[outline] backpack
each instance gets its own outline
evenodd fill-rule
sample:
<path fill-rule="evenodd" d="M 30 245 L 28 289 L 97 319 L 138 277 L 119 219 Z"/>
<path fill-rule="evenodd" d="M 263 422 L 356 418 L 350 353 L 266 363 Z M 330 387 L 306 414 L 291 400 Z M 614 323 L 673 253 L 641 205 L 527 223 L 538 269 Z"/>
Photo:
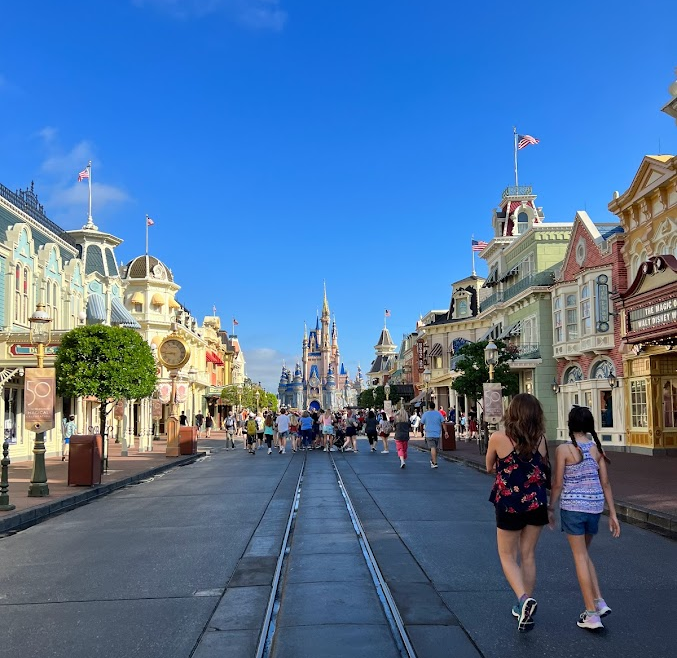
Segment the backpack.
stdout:
<path fill-rule="evenodd" d="M 226 428 L 230 429 L 234 428 L 235 423 L 233 418 L 232 417 L 228 417 L 225 422 L 225 424 Z"/>
<path fill-rule="evenodd" d="M 257 424 L 255 419 L 249 419 L 247 423 L 247 433 L 251 435 L 252 435 L 256 434 L 257 430 Z"/>
<path fill-rule="evenodd" d="M 263 418 L 259 417 L 256 417 L 255 422 L 256 430 L 259 432 L 263 431 L 264 427 L 264 422 Z"/>

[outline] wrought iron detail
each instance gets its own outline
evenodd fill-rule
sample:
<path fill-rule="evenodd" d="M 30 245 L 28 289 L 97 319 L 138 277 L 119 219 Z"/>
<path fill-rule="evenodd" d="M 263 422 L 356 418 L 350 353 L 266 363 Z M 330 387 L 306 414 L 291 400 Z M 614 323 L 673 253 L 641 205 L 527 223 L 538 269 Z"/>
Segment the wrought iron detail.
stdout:
<path fill-rule="evenodd" d="M 502 197 L 503 199 L 509 196 L 528 196 L 532 195 L 532 186 L 508 186 L 503 192 Z"/>
<path fill-rule="evenodd" d="M 26 213 L 44 227 L 72 246 L 77 247 L 75 240 L 60 227 L 49 219 L 45 214 L 43 204 L 39 203 L 38 198 L 34 190 L 34 182 L 32 181 L 30 187 L 25 190 L 20 189 L 15 192 L 11 191 L 0 183 L 0 196 L 22 211 Z"/>
<path fill-rule="evenodd" d="M 582 369 L 578 366 L 573 366 L 566 372 L 565 377 L 564 383 L 569 384 L 576 383 L 583 380 L 583 374 Z"/>
<path fill-rule="evenodd" d="M 593 376 L 592 379 L 599 379 L 608 380 L 613 372 L 613 365 L 610 361 L 606 360 L 602 360 L 595 365 Z"/>

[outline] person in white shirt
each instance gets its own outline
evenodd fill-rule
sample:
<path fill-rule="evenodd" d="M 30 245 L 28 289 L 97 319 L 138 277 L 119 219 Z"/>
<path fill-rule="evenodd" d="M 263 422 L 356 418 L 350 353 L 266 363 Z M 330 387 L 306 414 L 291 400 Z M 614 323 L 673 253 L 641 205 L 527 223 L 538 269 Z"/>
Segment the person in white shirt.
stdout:
<path fill-rule="evenodd" d="M 414 436 L 417 436 L 418 431 L 420 424 L 420 417 L 416 411 L 414 411 L 411 416 L 410 418 L 410 422 Z"/>
<path fill-rule="evenodd" d="M 288 438 L 290 424 L 289 417 L 286 412 L 286 409 L 282 408 L 280 414 L 276 420 L 276 425 L 278 433 L 279 449 L 279 454 L 285 454 L 286 450 L 287 436 Z"/>

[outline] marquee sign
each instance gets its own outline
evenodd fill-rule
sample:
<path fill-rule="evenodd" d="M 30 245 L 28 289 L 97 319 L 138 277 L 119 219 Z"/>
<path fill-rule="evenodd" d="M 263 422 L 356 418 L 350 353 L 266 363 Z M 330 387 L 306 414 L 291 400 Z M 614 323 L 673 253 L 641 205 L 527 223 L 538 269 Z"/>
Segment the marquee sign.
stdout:
<path fill-rule="evenodd" d="M 417 357 L 418 369 L 419 373 L 423 373 L 425 369 L 425 339 L 418 339 L 417 344 Z"/>
<path fill-rule="evenodd" d="M 628 328 L 629 331 L 642 331 L 666 324 L 677 323 L 677 298 L 672 298 L 651 305 L 629 311 L 627 316 Z"/>
<path fill-rule="evenodd" d="M 21 343 L 19 344 L 12 344 L 9 349 L 10 355 L 16 357 L 24 357 L 35 356 L 37 353 L 37 346 L 30 344 L 25 344 Z M 55 356 L 58 351 L 59 345 L 45 345 L 45 356 Z"/>

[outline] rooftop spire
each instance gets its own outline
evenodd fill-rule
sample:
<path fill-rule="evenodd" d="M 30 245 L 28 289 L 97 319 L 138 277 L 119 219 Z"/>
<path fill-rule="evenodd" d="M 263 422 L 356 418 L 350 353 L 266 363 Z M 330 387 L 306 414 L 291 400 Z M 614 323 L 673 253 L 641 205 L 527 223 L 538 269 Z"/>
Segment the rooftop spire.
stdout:
<path fill-rule="evenodd" d="M 329 317 L 330 313 L 327 297 L 326 288 L 326 282 L 327 281 L 323 282 L 324 292 L 323 303 L 322 316 L 325 317 Z"/>

